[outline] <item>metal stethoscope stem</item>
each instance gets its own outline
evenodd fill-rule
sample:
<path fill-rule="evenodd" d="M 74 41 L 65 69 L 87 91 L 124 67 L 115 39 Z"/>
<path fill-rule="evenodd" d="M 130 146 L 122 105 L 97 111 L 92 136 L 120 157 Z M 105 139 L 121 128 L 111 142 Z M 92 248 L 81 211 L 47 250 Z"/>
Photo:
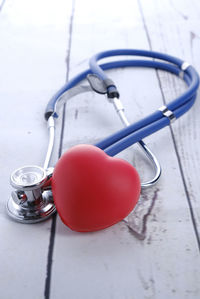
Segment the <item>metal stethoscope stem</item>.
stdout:
<path fill-rule="evenodd" d="M 44 164 L 43 167 L 45 169 L 47 169 L 49 166 L 51 158 L 53 151 L 55 140 L 55 122 L 54 117 L 50 116 L 47 123 L 48 127 L 49 135 L 49 139 L 47 151 Z"/>
<path fill-rule="evenodd" d="M 144 152 L 151 162 L 154 168 L 155 176 L 150 180 L 141 184 L 141 187 L 144 188 L 150 187 L 155 184 L 156 184 L 159 179 L 161 175 L 161 167 L 157 159 L 150 149 L 149 149 L 142 139 L 138 143 L 138 144 Z M 51 158 L 53 151 L 55 139 L 55 120 L 53 116 L 50 116 L 48 120 L 49 142 L 44 164 L 44 169 L 47 169 L 49 166 Z M 116 111 L 120 118 L 122 122 L 126 127 L 130 125 L 130 124 L 125 114 L 124 109 L 124 108 L 121 101 L 117 98 L 114 98 L 109 101 L 114 105 Z M 85 86 L 79 86 L 78 89 L 75 86 L 69 95 L 67 91 L 62 97 L 62 104 L 66 101 L 71 97 L 84 92 L 89 91 L 89 85 L 88 88 Z"/>
<path fill-rule="evenodd" d="M 142 189 L 143 188 L 146 188 L 156 184 L 159 179 L 161 175 L 161 167 L 159 162 L 156 157 L 152 152 L 147 146 L 142 139 L 138 143 L 138 144 L 150 160 L 154 168 L 155 176 L 150 180 L 141 184 Z M 114 98 L 112 102 L 123 124 L 127 127 L 131 124 L 129 122 L 125 115 L 123 106 L 121 102 L 118 98 Z"/>

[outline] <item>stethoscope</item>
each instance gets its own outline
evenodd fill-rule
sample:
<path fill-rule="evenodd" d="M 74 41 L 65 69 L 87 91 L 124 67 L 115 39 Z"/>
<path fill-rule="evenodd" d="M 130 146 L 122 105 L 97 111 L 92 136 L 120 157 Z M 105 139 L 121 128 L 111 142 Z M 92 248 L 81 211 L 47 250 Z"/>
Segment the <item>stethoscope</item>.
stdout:
<path fill-rule="evenodd" d="M 73 78 L 60 89 L 52 98 L 47 105 L 45 113 L 45 118 L 48 124 L 49 138 L 48 149 L 43 167 L 35 166 L 25 166 L 14 171 L 11 175 L 11 185 L 15 189 L 7 203 L 7 209 L 8 215 L 18 222 L 25 223 L 33 223 L 45 220 L 53 214 L 57 209 L 64 223 L 73 229 L 79 231 L 89 231 L 101 229 L 111 225 L 125 218 L 137 202 L 140 192 L 140 187 L 145 188 L 153 185 L 159 180 L 161 173 L 161 168 L 158 160 L 142 139 L 168 125 L 188 111 L 194 103 L 196 97 L 199 84 L 199 77 L 195 69 L 188 63 L 169 55 L 151 51 L 126 49 L 117 49 L 108 51 L 101 52 L 93 56 L 89 62 L 90 68 L 82 72 Z M 93 146 L 80 146 L 73 148 L 63 155 L 54 168 L 49 167 L 54 145 L 55 129 L 55 124 L 59 113 L 59 109 L 66 101 L 80 93 L 83 93 L 93 91 L 102 94 L 106 94 L 109 102 L 113 104 L 125 128 L 100 141 Z M 101 221 L 101 214 L 98 220 L 90 220 L 93 209 L 89 206 L 95 204 L 95 198 L 91 201 L 87 200 L 90 196 L 85 193 L 85 189 L 89 190 L 93 188 L 97 188 L 98 178 L 95 179 L 90 186 L 80 185 L 71 190 L 71 176 L 80 170 L 75 171 L 71 168 L 75 162 L 77 168 L 86 165 L 90 165 L 90 158 L 97 162 L 97 171 L 102 168 L 103 160 L 107 161 L 107 157 L 112 157 L 137 142 L 153 164 L 155 174 L 152 180 L 140 184 L 138 177 L 132 166 L 119 164 L 120 173 L 124 171 L 132 176 L 131 180 L 127 179 L 128 183 L 124 182 L 122 186 L 114 174 L 115 186 L 113 183 L 113 189 L 117 185 L 118 193 L 124 192 L 124 198 L 129 197 L 129 203 L 126 203 L 127 207 L 121 214 L 117 216 L 110 222 L 104 219 L 107 215 Z M 109 69 L 121 68 L 119 67 L 145 67 L 158 69 L 167 71 L 174 74 L 182 79 L 186 82 L 188 89 L 180 96 L 167 105 L 161 107 L 155 112 L 141 120 L 133 124 L 129 124 L 124 112 L 124 108 L 119 97 L 119 93 L 115 84 L 107 75 L 105 71 Z M 114 56 L 140 56 L 152 58 L 148 60 L 131 59 L 127 60 L 119 60 L 98 65 L 99 60 Z M 105 205 L 109 204 L 109 197 L 115 199 L 118 195 L 111 190 L 108 190 L 105 196 L 108 197 Z M 70 189 L 68 193 L 62 192 L 62 185 L 58 186 L 61 181 L 65 185 L 65 179 L 69 181 L 68 185 Z M 81 216 L 81 204 L 84 211 L 84 205 L 87 205 L 88 215 Z M 83 80 L 87 78 L 89 84 L 85 85 L 77 85 Z M 77 198 L 78 194 L 85 197 L 80 203 Z M 101 205 L 99 205 L 100 212 L 107 210 L 107 206 L 101 209 Z M 133 185 L 132 178 L 135 178 L 137 182 Z M 78 202 L 76 203 L 71 200 L 70 196 Z M 134 198 L 132 204 L 132 195 L 135 191 Z M 69 211 L 61 211 L 69 207 Z M 81 222 L 75 218 L 81 217 Z M 62 174 L 67 177 L 61 178 Z M 102 184 L 100 190 L 104 189 Z M 74 179 L 73 183 L 78 179 Z M 123 193 L 119 196 L 123 197 Z M 120 210 L 123 210 L 122 205 Z"/>

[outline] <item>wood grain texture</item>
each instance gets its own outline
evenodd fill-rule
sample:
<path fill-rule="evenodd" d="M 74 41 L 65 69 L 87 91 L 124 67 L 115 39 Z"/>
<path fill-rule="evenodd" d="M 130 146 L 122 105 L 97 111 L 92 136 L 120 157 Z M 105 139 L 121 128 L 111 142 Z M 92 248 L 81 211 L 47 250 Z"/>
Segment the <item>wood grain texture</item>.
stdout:
<path fill-rule="evenodd" d="M 0 159 L 1 171 L 0 175 L 1 183 L 0 222 L 0 287 L 1 291 L 0 298 L 8 299 L 15 298 L 44 298 L 44 294 L 47 266 L 47 261 L 51 224 L 51 220 L 35 225 L 24 225 L 13 222 L 6 215 L 5 206 L 11 191 L 9 184 L 9 178 L 11 171 L 23 165 L 32 164 L 43 165 L 47 143 L 47 135 L 46 124 L 43 117 L 43 113 L 47 102 L 54 92 L 65 82 L 66 72 L 65 58 L 71 9 L 71 2 L 58 1 L 56 6 L 54 1 L 6 1 L 0 13 L 0 42 L 1 46 L 0 65 L 0 80 L 1 84 L 0 93 L 2 108 L 0 112 L 1 133 L 1 148 Z"/>
<path fill-rule="evenodd" d="M 73 232 L 64 225 L 58 216 L 44 223 L 26 226 L 12 222 L 6 216 L 4 207 L 11 190 L 8 184 L 10 171 L 27 163 L 43 165 L 47 141 L 46 125 L 43 119 L 43 113 L 46 103 L 51 96 L 66 80 L 87 67 L 89 57 L 99 51 L 115 48 L 132 48 L 151 49 L 169 53 L 186 59 L 200 69 L 200 60 L 198 56 L 199 40 L 199 2 L 194 0 L 190 1 L 153 0 L 95 1 L 88 0 L 64 1 L 43 1 L 7 0 L 2 7 L 0 14 L 1 67 L 0 72 L 1 83 L 0 94 L 4 101 L 3 108 L 0 112 L 2 149 L 0 155 L 1 171 L 0 176 L 3 195 L 0 204 L 0 261 L 1 265 L 0 276 L 1 299 L 41 298 L 100 299 L 115 298 L 140 299 L 147 298 L 158 299 L 172 298 L 197 299 L 200 295 L 200 261 L 197 234 L 199 222 L 198 180 L 199 142 L 198 120 L 199 106 L 198 101 L 190 112 L 174 125 L 171 131 L 168 127 L 145 140 L 158 157 L 162 165 L 163 175 L 159 183 L 154 187 L 142 192 L 138 205 L 125 221 L 103 231 L 82 234 Z M 61 153 L 77 143 L 94 143 L 122 127 L 113 107 L 104 96 L 89 93 L 82 96 L 78 96 L 68 103 L 61 113 L 57 126 L 56 145 L 52 161 L 53 165 Z M 184 84 L 173 76 L 162 72 L 138 68 L 109 71 L 110 75 L 119 87 L 122 101 L 125 107 L 128 119 L 133 122 L 142 118 L 179 94 L 184 90 Z M 142 180 L 147 180 L 152 175 L 149 163 L 139 149 L 135 145 L 118 155 L 134 164 L 140 173 Z M 192 220 L 191 211 L 194 215 L 195 224 Z"/>
<path fill-rule="evenodd" d="M 196 69 L 200 69 L 199 58 L 199 54 L 196 50 L 200 43 L 198 33 L 200 26 L 198 13 L 200 12 L 200 3 L 194 1 L 194 6 L 188 1 L 163 1 L 162 4 L 158 1 L 152 1 L 151 5 L 146 1 L 141 1 L 145 20 L 150 38 L 150 42 L 153 49 L 173 54 L 191 63 Z M 188 203 L 196 232 L 198 242 L 200 248 L 200 203 L 198 194 L 200 190 L 199 177 L 200 168 L 198 167 L 200 159 L 198 148 L 200 140 L 199 135 L 199 116 L 200 106 L 197 98 L 194 108 L 172 127 L 171 132 L 174 142 L 177 157 L 186 195 L 188 199 Z M 181 94 L 186 89 L 180 80 L 173 78 L 165 73 L 163 75 L 159 75 L 165 101 L 167 102 Z M 170 23 L 162 20 L 167 18 L 166 11 L 170 14 Z M 154 12 L 155 18 L 150 17 Z"/>

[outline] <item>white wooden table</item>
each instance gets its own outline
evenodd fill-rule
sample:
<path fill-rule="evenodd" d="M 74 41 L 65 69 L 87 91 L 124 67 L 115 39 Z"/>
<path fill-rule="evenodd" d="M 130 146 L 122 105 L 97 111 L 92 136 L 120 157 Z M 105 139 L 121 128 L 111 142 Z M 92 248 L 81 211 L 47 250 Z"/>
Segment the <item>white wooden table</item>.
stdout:
<path fill-rule="evenodd" d="M 200 71 L 200 2 L 196 0 L 132 0 L 116 1 L 72 0 L 44 1 L 7 0 L 1 1 L 0 12 L 0 90 L 1 106 L 0 117 L 1 129 L 0 174 L 1 190 L 0 213 L 0 299 L 34 298 L 104 299 L 111 298 L 127 299 L 160 298 L 195 299 L 200 297 L 200 149 L 200 97 L 190 112 L 172 125 L 145 140 L 158 157 L 162 165 L 163 175 L 159 183 L 153 188 L 142 193 L 139 203 L 129 218 L 129 228 L 124 221 L 102 231 L 84 234 L 73 232 L 62 223 L 58 215 L 43 223 L 32 225 L 24 225 L 13 222 L 6 216 L 5 205 L 10 195 L 9 175 L 11 171 L 23 165 L 30 164 L 43 165 L 47 143 L 47 133 L 43 113 L 47 102 L 56 90 L 70 77 L 87 67 L 88 59 L 91 55 L 102 50 L 118 48 L 129 48 L 150 49 L 167 53 L 188 61 Z M 52 163 L 54 164 L 61 152 L 73 145 L 81 143 L 93 143 L 121 128 L 121 124 L 111 105 L 101 96 L 92 94 L 77 97 L 68 104 L 65 112 L 58 122 L 55 152 Z M 130 121 L 138 120 L 179 95 L 185 88 L 181 81 L 164 72 L 144 69 L 119 69 L 110 72 L 110 76 L 118 83 L 123 103 Z M 121 156 L 135 165 L 143 180 L 151 175 L 146 159 L 135 146 L 124 152 Z"/>

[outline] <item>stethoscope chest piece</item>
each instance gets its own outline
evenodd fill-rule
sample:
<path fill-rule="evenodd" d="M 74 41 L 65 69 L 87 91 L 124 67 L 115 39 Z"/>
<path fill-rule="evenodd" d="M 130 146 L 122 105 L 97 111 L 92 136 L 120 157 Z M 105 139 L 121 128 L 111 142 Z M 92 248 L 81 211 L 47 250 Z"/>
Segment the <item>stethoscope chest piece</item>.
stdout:
<path fill-rule="evenodd" d="M 12 186 L 15 190 L 11 194 L 11 196 L 7 204 L 7 211 L 10 217 L 19 222 L 24 223 L 34 223 L 42 221 L 51 216 L 56 210 L 53 200 L 52 193 L 50 187 L 48 183 L 52 175 L 52 169 L 46 170 L 38 166 L 30 166 L 25 166 L 14 171 L 11 175 L 10 181 Z"/>

